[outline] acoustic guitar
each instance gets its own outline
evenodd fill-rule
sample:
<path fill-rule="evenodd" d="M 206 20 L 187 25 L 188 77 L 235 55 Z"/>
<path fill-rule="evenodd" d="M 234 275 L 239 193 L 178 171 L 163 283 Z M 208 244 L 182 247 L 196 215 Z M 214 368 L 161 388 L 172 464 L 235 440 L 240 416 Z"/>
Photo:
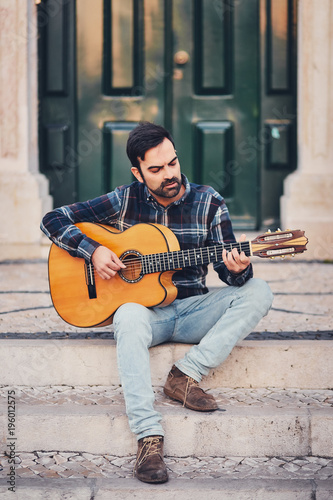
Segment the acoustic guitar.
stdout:
<path fill-rule="evenodd" d="M 302 230 L 290 230 L 264 233 L 251 241 L 234 243 L 184 250 L 180 250 L 177 238 L 169 228 L 158 224 L 136 224 L 122 233 L 110 226 L 88 223 L 78 223 L 77 226 L 84 234 L 114 251 L 127 268 L 121 270 L 111 280 L 102 280 L 94 270 L 93 265 L 83 259 L 70 256 L 68 252 L 52 243 L 49 256 L 49 284 L 53 304 L 60 317 L 69 324 L 79 327 L 93 327 L 111 324 L 113 315 L 119 306 L 128 302 L 134 302 L 148 307 L 169 305 L 177 296 L 177 289 L 172 282 L 172 276 L 177 269 L 195 265 L 214 263 L 222 260 L 222 252 L 225 247 L 228 252 L 235 247 L 249 256 L 255 255 L 264 258 L 291 255 L 305 251 L 308 240 Z"/>

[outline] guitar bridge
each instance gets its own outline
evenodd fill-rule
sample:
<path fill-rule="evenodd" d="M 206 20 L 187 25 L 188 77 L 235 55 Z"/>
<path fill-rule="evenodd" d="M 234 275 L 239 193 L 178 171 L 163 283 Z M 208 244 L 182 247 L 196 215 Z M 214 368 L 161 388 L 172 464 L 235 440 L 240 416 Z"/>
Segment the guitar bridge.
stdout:
<path fill-rule="evenodd" d="M 88 291 L 89 299 L 95 299 L 97 298 L 96 287 L 94 277 L 94 270 L 93 266 L 91 262 L 89 263 L 85 262 L 85 273 L 86 283 Z"/>

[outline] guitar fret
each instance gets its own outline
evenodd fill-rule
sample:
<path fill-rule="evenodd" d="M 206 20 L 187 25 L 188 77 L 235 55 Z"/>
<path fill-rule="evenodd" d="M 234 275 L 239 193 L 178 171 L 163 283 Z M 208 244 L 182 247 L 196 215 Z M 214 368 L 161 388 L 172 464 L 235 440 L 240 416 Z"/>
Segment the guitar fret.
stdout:
<path fill-rule="evenodd" d="M 191 249 L 187 249 L 187 256 L 188 260 L 187 261 L 187 265 L 190 266 L 194 264 L 192 254 Z"/>
<path fill-rule="evenodd" d="M 150 273 L 155 272 L 153 260 L 153 254 L 151 254 L 150 256 L 149 254 L 148 264 L 148 268 Z"/>
<path fill-rule="evenodd" d="M 165 253 L 161 253 L 161 270 L 162 272 L 165 268 Z"/>
<path fill-rule="evenodd" d="M 169 254 L 165 253 L 163 255 L 163 270 L 167 270 L 168 266 L 168 255 Z"/>
<path fill-rule="evenodd" d="M 160 254 L 156 254 L 156 265 L 157 271 L 162 271 L 162 255 L 164 254 L 158 253 Z"/>
<path fill-rule="evenodd" d="M 211 257 L 213 254 L 213 253 L 209 247 L 206 250 L 208 263 L 211 263 Z"/>

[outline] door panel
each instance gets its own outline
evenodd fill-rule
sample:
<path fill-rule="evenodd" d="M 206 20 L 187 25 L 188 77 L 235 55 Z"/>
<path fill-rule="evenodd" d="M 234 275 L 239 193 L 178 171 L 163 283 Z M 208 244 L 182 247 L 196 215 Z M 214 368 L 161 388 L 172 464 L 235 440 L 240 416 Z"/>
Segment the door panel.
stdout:
<path fill-rule="evenodd" d="M 109 192 L 117 186 L 131 183 L 133 180 L 130 168 L 129 167 L 129 161 L 126 154 L 126 145 L 129 133 L 138 123 L 124 122 L 105 122 L 103 128 L 103 147 L 104 187 L 105 192 Z"/>
<path fill-rule="evenodd" d="M 195 93 L 198 95 L 227 95 L 231 93 L 232 89 L 233 21 L 232 9 L 226 9 L 223 2 L 209 2 L 202 0 L 198 0 L 194 2 L 194 31 L 193 36 L 195 67 L 194 77 L 195 87 Z"/>
<path fill-rule="evenodd" d="M 194 132 L 194 141 L 195 147 L 194 154 L 196 170 L 194 174 L 195 178 L 201 183 L 210 185 L 218 190 L 223 191 L 223 195 L 226 200 L 231 200 L 234 195 L 234 188 L 233 175 L 235 172 L 235 165 L 233 161 L 234 127 L 233 123 L 229 121 L 211 122 L 199 122 L 195 125 Z"/>
<path fill-rule="evenodd" d="M 104 45 L 103 68 L 103 95 L 116 96 L 133 96 L 133 88 L 138 95 L 142 95 L 143 83 L 143 58 L 144 54 L 143 39 L 143 0 L 123 0 L 121 1 L 104 1 L 103 29 Z"/>

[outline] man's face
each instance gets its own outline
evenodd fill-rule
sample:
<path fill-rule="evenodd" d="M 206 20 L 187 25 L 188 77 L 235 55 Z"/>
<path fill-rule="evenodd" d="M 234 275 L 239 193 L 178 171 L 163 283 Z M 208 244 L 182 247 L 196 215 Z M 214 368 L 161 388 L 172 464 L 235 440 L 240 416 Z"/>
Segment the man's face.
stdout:
<path fill-rule="evenodd" d="M 132 171 L 135 177 L 141 182 L 145 183 L 149 191 L 157 200 L 161 205 L 166 206 L 180 198 L 185 190 L 181 177 L 180 166 L 176 152 L 172 144 L 167 138 L 161 144 L 147 151 L 143 160 L 139 160 L 141 172 L 136 168 L 132 166 Z"/>

